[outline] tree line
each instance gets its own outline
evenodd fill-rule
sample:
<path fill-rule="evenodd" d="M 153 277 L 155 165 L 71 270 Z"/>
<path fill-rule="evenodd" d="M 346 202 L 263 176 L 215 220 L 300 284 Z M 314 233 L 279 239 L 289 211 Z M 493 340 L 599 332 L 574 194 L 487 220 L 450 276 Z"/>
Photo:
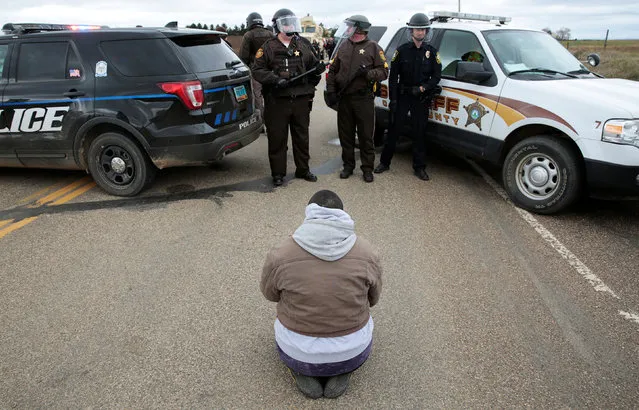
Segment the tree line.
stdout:
<path fill-rule="evenodd" d="M 570 28 L 563 27 L 553 32 L 550 28 L 546 27 L 541 30 L 549 34 L 558 40 L 570 40 L 571 38 L 571 32 Z"/>
<path fill-rule="evenodd" d="M 191 28 L 207 30 L 212 30 L 223 31 L 228 33 L 228 35 L 237 35 L 242 36 L 248 31 L 248 27 L 243 23 L 239 26 L 235 24 L 232 28 L 225 23 L 219 24 L 210 24 L 210 25 L 199 23 L 193 23 L 185 27 L 187 28 Z M 330 28 L 325 28 L 322 22 L 318 24 L 323 30 L 323 37 L 328 38 L 333 37 L 338 27 L 337 26 Z"/>

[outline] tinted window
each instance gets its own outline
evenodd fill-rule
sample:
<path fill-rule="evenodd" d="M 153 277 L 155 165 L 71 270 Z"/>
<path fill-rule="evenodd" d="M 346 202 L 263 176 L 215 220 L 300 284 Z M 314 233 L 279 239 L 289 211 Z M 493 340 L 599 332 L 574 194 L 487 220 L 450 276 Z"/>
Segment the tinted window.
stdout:
<path fill-rule="evenodd" d="M 168 39 L 132 39 L 127 40 L 107 41 L 101 42 L 101 47 L 107 58 L 107 63 L 112 65 L 114 68 L 125 76 L 135 77 L 148 76 L 173 75 L 185 74 L 186 72 L 182 64 L 178 59 L 173 48 Z"/>
<path fill-rule="evenodd" d="M 5 66 L 5 60 L 8 60 L 8 48 L 9 48 L 8 44 L 0 44 L 0 80 L 5 77 L 3 74 L 3 70 Z"/>
<path fill-rule="evenodd" d="M 408 41 L 409 40 L 408 33 L 408 28 L 400 28 L 390 42 L 385 51 L 385 53 L 388 59 L 392 59 L 393 56 L 398 46 Z"/>
<path fill-rule="evenodd" d="M 181 53 L 189 65 L 189 69 L 196 73 L 200 73 L 219 70 L 227 68 L 226 64 L 240 59 L 227 44 L 221 41 L 218 35 L 207 35 L 189 35 L 171 38 L 180 48 Z"/>
<path fill-rule="evenodd" d="M 18 60 L 18 68 L 17 81 L 35 81 L 62 80 L 66 78 L 65 72 L 67 63 L 67 50 L 69 46 L 67 42 L 48 42 L 44 43 L 24 43 L 20 45 Z"/>

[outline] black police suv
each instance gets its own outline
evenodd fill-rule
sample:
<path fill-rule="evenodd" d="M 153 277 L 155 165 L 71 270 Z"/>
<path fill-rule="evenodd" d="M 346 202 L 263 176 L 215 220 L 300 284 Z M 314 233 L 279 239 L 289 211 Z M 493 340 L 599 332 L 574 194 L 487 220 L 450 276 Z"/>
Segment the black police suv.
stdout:
<path fill-rule="evenodd" d="M 39 24 L 4 24 L 0 42 L 0 166 L 75 169 L 87 170 L 105 192 L 120 196 L 134 196 L 151 183 L 158 168 L 207 164 L 243 147 L 257 139 L 262 128 L 261 112 L 254 109 L 249 70 L 222 38 L 227 34 L 222 32 L 176 28 L 176 23 L 163 28 L 143 28 L 111 29 L 99 26 L 78 26 Z"/>

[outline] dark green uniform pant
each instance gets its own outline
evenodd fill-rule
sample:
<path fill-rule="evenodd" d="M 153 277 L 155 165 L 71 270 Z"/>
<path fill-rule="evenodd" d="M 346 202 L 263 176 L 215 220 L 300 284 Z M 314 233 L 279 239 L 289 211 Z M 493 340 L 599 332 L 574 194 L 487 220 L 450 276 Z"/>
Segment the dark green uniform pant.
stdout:
<path fill-rule="evenodd" d="M 373 138 L 375 122 L 374 97 L 372 93 L 365 95 L 345 95 L 340 99 L 338 107 L 338 131 L 340 142 L 342 149 L 342 157 L 344 169 L 353 171 L 355 167 L 355 143 L 356 131 L 359 142 L 361 165 L 362 172 L 372 172 L 374 167 L 375 155 Z"/>
<path fill-rule="evenodd" d="M 309 171 L 309 130 L 312 96 L 286 97 L 274 97 L 270 96 L 265 98 L 265 123 L 267 130 L 269 159 L 272 176 L 285 176 L 287 169 L 287 158 L 289 126 L 291 135 L 294 160 L 296 167 L 296 173 L 302 175 Z"/>

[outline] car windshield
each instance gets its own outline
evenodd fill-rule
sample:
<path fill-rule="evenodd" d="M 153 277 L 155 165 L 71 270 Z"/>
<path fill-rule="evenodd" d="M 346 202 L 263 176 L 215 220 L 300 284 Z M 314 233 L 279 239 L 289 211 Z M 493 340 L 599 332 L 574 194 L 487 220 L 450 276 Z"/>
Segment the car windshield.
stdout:
<path fill-rule="evenodd" d="M 590 74 L 589 70 L 574 57 L 567 49 L 551 36 L 544 32 L 521 30 L 495 30 L 483 32 L 485 38 L 500 66 L 506 75 L 517 74 L 527 74 L 541 76 L 551 79 L 567 79 L 575 76 L 570 74 Z"/>

